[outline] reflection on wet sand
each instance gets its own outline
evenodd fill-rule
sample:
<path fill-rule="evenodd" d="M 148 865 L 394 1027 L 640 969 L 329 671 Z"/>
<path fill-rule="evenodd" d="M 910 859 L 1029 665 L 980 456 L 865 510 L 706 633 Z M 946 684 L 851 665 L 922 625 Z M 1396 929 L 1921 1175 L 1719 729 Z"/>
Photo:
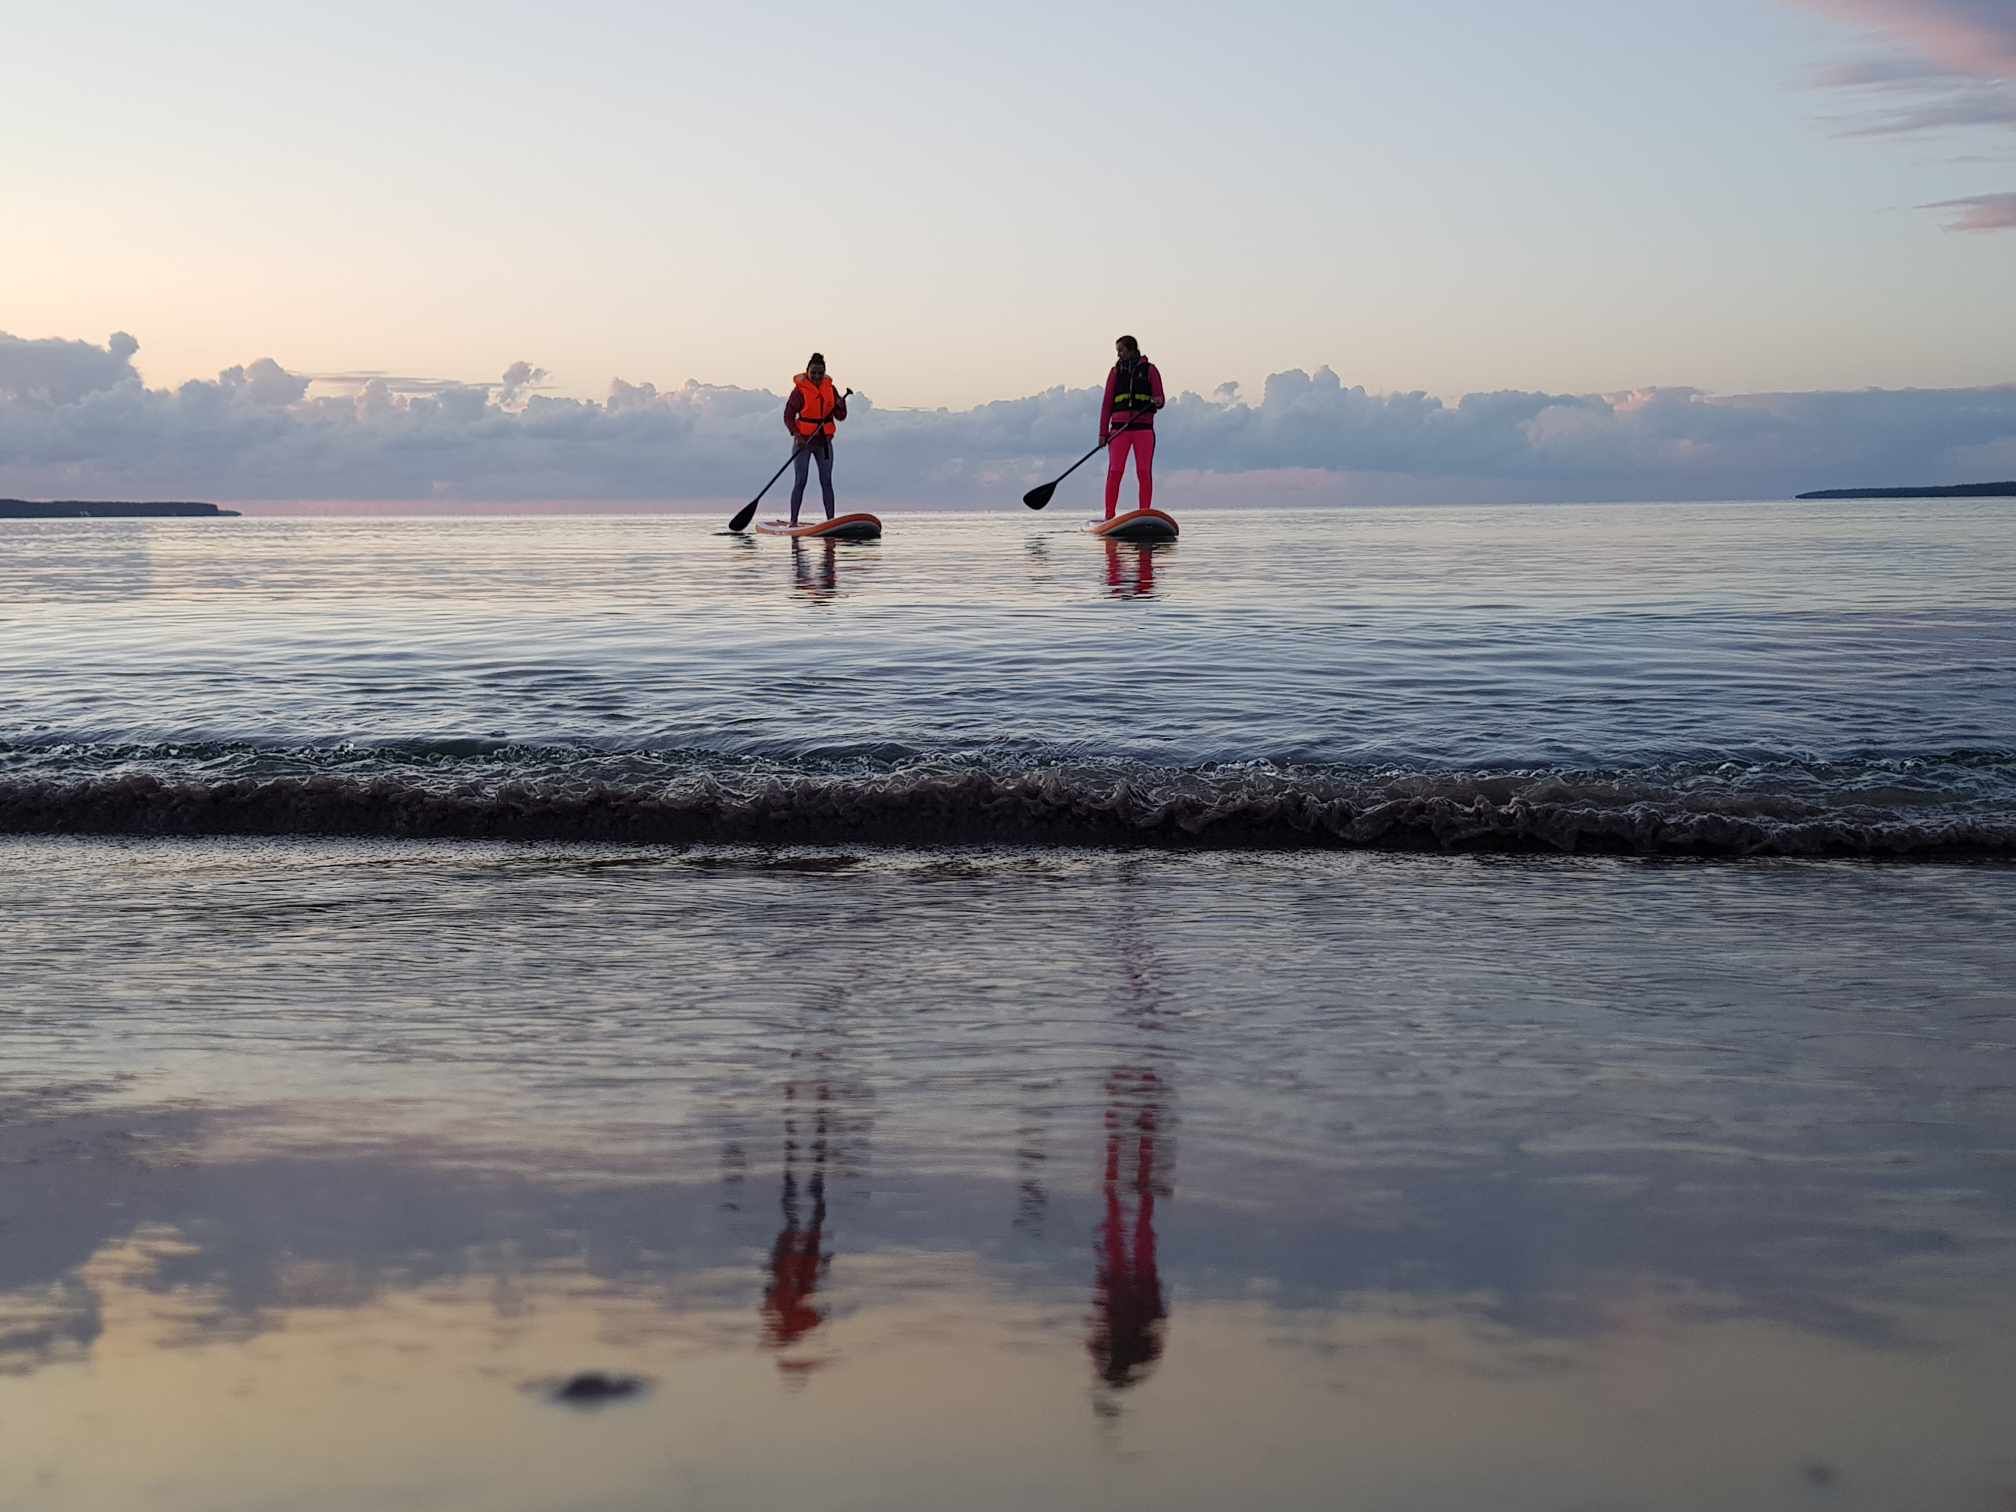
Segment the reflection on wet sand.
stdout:
<path fill-rule="evenodd" d="M 1124 1389 L 1143 1379 L 1161 1356 L 1168 1312 L 1157 1253 L 1155 1199 L 1170 1194 L 1167 1137 L 1168 1082 L 1152 1062 L 1164 1030 L 1163 995 L 1152 948 L 1153 915 L 1135 900 L 1135 879 L 1129 874 L 1123 900 L 1110 921 L 1118 955 L 1118 1004 L 1121 1033 L 1139 1048 L 1141 1063 L 1118 1065 L 1106 1076 L 1103 1095 L 1104 1160 L 1101 1186 L 1104 1208 L 1098 1239 L 1093 1321 L 1088 1347 L 1099 1378 L 1109 1389 Z"/>
<path fill-rule="evenodd" d="M 217 1330 L 226 1302 L 214 1287 L 163 1284 L 163 1271 L 200 1246 L 188 1232 L 150 1228 L 99 1249 L 75 1274 L 94 1299 L 97 1335 L 90 1357 L 0 1379 L 0 1507 L 42 1512 L 146 1506 L 157 1512 L 237 1512 L 282 1505 L 305 1512 L 385 1505 L 502 1509 L 821 1505 L 1011 1508 L 1105 1504 L 1172 1509 L 1377 1506 L 1550 1512 L 1563 1506 L 1800 1509 L 1816 1465 L 1833 1478 L 1839 1507 L 2000 1510 L 2016 1476 L 1996 1476 L 2009 1310 L 1945 1322 L 1936 1347 L 1882 1353 L 1736 1313 L 1712 1293 L 1618 1292 L 1605 1338 L 1558 1341 L 1543 1359 L 1472 1311 L 1424 1311 L 1415 1297 L 1369 1294 L 1313 1315 L 1223 1296 L 1186 1303 L 1184 1341 L 1191 1368 L 1085 1433 L 1081 1356 L 1053 1340 L 1057 1308 L 960 1257 L 887 1255 L 868 1263 L 865 1305 L 824 1325 L 845 1335 L 826 1391 L 798 1391 L 748 1339 L 746 1302 L 697 1274 L 673 1296 L 639 1276 L 617 1283 L 575 1258 L 528 1264 L 495 1250 L 466 1273 L 333 1303 L 308 1267 L 254 1329 Z M 590 1421 L 525 1387 L 583 1362 L 652 1380 L 650 1395 Z M 1126 1494 L 1102 1499 L 1118 1454 L 1129 1468 Z M 513 1306 L 499 1309 L 498 1280 L 509 1274 Z"/>
<path fill-rule="evenodd" d="M 2016 1483 L 2005 1431 L 2015 1219 L 2005 955 L 1994 873 L 1411 860 L 528 851 L 511 847 L 163 849 L 63 841 L 20 847 L 0 886 L 16 945 L 34 920 L 97 968 L 86 1004 L 66 977 L 12 978 L 0 1079 L 0 1509 L 10 1512 L 576 1506 L 1278 1507 L 1769 1509 L 1931 1507 L 2000 1512 Z M 441 920 L 509 910 L 480 991 L 443 965 Z M 230 862 L 228 903 L 141 930 L 141 905 Z M 651 1387 L 592 1417 L 554 1404 L 552 1386 L 589 1374 Z M 1733 967 L 1714 956 L 1726 917 L 1766 918 Z M 1941 982 L 1929 993 L 1919 938 L 1937 939 Z M 147 1066 L 72 1086 L 81 1066 Z M 635 991 L 592 973 L 636 961 Z M 94 877 L 99 906 L 61 910 Z"/>
<path fill-rule="evenodd" d="M 781 1206 L 783 1222 L 770 1254 L 768 1287 L 762 1307 L 764 1343 L 780 1353 L 778 1363 L 781 1369 L 807 1372 L 826 1362 L 818 1359 L 787 1358 L 781 1353 L 799 1343 L 824 1320 L 812 1299 L 831 1257 L 824 1249 L 827 1208 L 827 1167 L 830 1134 L 830 1087 L 822 1078 L 809 1086 L 810 1115 L 807 1189 L 809 1222 L 801 1211 L 799 1193 L 801 1085 L 794 1081 L 786 1085 Z"/>
<path fill-rule="evenodd" d="M 1045 1080 L 1026 1087 L 1027 1097 L 1021 1110 L 1014 1156 L 1016 1179 L 1016 1200 L 1012 1227 L 1026 1238 L 1039 1241 L 1043 1238 L 1045 1221 L 1049 1210 L 1049 1193 L 1043 1176 L 1048 1156 L 1046 1145 L 1049 1111 L 1041 1099 L 1052 1090 L 1052 1084 Z"/>
<path fill-rule="evenodd" d="M 1062 1198 L 1099 1218 L 999 1269 L 964 1243 L 1022 1189 L 1019 1175 L 884 1173 L 894 1204 L 832 1179 L 847 1166 L 844 1109 L 862 1097 L 820 1060 L 773 1092 L 760 1118 L 782 1137 L 781 1211 L 753 1331 L 745 1220 L 722 1209 L 720 1180 L 539 1175 L 539 1152 L 360 1145 L 346 1126 L 240 1138 L 183 1113 L 0 1119 L 0 1507 L 52 1512 L 144 1504 L 169 1512 L 386 1504 L 424 1483 L 439 1507 L 546 1508 L 579 1503 L 582 1419 L 525 1388 L 589 1370 L 652 1381 L 651 1394 L 596 1421 L 595 1504 L 619 1509 L 673 1504 L 774 1505 L 805 1496 L 911 1506 L 1080 1505 L 1118 1451 L 1136 1465 L 1142 1507 L 1420 1505 L 1796 1508 L 1821 1465 L 1845 1506 L 1998 1507 L 2004 1348 L 2016 1319 L 1990 1277 L 1937 1250 L 1913 1289 L 1907 1257 L 1841 1248 L 1863 1216 L 1846 1206 L 1777 1234 L 1752 1214 L 1776 1272 L 1717 1290 L 1644 1254 L 1602 1275 L 1542 1272 L 1529 1284 L 1585 1300 L 1586 1317 L 1505 1297 L 1517 1269 L 1463 1264 L 1513 1232 L 1588 1232 L 1627 1219 L 1659 1225 L 1664 1195 L 1624 1209 L 1565 1167 L 1506 1210 L 1505 1176 L 1455 1170 L 1416 1188 L 1401 1230 L 1354 1218 L 1309 1172 L 1301 1206 L 1271 1206 L 1260 1188 L 1185 1197 L 1182 1351 L 1169 1353 L 1163 1251 L 1172 1097 L 1152 1006 L 1114 1026 L 1128 1058 L 1066 1109 L 1100 1159 Z M 1885 1332 L 1831 1326 L 1828 1306 L 1775 1301 L 1793 1277 L 1890 1317 Z M 836 1210 L 851 1232 L 848 1307 L 822 1305 Z M 1319 1267 L 1316 1291 L 1297 1291 L 1281 1270 L 1293 1257 L 1367 1257 Z M 791 1393 L 814 1337 L 834 1391 Z M 1084 1436 L 1082 1385 L 1089 1342 L 1103 1436 Z M 1091 1236 L 1097 1305 L 1088 1342 L 1081 1323 L 1086 1239 Z M 1368 1186 L 1412 1179 L 1400 1168 L 1362 1173 Z M 1553 1467 L 1523 1490 L 1512 1468 Z"/>
<path fill-rule="evenodd" d="M 1156 1142 L 1162 1116 L 1162 1085 L 1154 1070 L 1126 1068 L 1114 1071 L 1106 1081 L 1106 1154 L 1103 1187 L 1105 1213 L 1100 1230 L 1094 1323 L 1088 1346 L 1100 1377 L 1109 1387 L 1124 1388 L 1140 1380 L 1161 1356 L 1166 1309 L 1157 1257 L 1154 1206 L 1157 1193 Z"/>

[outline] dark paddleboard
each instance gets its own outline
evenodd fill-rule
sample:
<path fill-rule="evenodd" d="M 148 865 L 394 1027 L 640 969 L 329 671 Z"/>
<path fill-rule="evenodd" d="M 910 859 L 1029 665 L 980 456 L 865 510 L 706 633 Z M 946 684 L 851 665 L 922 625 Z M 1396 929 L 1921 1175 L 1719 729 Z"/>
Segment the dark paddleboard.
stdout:
<path fill-rule="evenodd" d="M 1165 512 L 1150 508 L 1121 514 L 1112 519 L 1092 522 L 1087 528 L 1092 534 L 1108 539 L 1136 541 L 1165 541 L 1175 539 L 1179 533 L 1177 521 Z"/>
<path fill-rule="evenodd" d="M 787 520 L 771 520 L 760 522 L 754 527 L 758 533 L 799 538 L 818 538 L 848 540 L 876 540 L 883 534 L 880 519 L 869 513 L 849 513 L 835 518 L 792 526 Z"/>

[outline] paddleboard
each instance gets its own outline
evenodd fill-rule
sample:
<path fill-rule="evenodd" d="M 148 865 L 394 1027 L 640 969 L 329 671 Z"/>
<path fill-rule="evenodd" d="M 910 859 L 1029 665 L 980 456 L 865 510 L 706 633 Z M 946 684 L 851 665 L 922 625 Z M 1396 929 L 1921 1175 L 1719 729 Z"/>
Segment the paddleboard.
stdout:
<path fill-rule="evenodd" d="M 759 522 L 754 528 L 758 533 L 799 538 L 821 538 L 847 540 L 872 540 L 881 537 L 882 527 L 879 517 L 866 513 L 850 513 L 828 520 L 823 519 L 794 526 L 786 519 L 776 519 Z"/>
<path fill-rule="evenodd" d="M 1087 528 L 1092 534 L 1108 539 L 1143 541 L 1163 541 L 1175 539 L 1179 533 L 1176 519 L 1162 511 L 1150 508 L 1120 514 L 1112 519 L 1092 522 Z"/>

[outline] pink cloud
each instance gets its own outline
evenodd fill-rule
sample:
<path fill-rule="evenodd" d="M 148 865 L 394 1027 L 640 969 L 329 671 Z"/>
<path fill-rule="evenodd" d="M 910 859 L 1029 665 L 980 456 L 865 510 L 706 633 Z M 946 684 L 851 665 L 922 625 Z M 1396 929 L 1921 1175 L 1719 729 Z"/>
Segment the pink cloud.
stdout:
<path fill-rule="evenodd" d="M 2016 128 L 2016 0 L 1788 0 L 1811 11 L 1862 29 L 1888 48 L 1881 54 L 1826 67 L 1814 77 L 1819 87 L 1856 92 L 1860 114 L 1836 123 L 1840 137 L 1898 138 L 1953 129 Z M 1949 231 L 2016 230 L 2016 194 L 1990 193 L 1935 202 L 1918 208 L 1954 212 L 1947 221 Z"/>
<path fill-rule="evenodd" d="M 1954 75 L 1991 79 L 2016 78 L 2016 7 L 2007 0 L 1794 0 L 1806 8 L 1874 32 Z"/>
<path fill-rule="evenodd" d="M 2016 229 L 2016 193 L 1994 193 L 1935 202 L 1917 207 L 1926 210 L 1949 210 L 1961 212 L 1948 222 L 1946 229 L 1956 231 L 1984 231 Z"/>

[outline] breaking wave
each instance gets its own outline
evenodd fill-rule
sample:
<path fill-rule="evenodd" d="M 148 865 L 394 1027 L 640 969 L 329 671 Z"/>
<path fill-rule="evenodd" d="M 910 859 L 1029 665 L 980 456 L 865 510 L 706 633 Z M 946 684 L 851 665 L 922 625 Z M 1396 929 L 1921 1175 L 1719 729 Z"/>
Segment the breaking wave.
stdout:
<path fill-rule="evenodd" d="M 0 833 L 176 835 L 302 835 L 692 844 L 1002 845 L 1316 848 L 1705 857 L 1847 857 L 1900 860 L 2016 859 L 2016 752 L 1957 752 L 1932 756 L 1673 763 L 1628 769 L 1463 771 L 1210 764 L 1196 767 L 978 756 L 793 764 L 675 753 L 513 747 L 481 742 L 443 741 L 333 747 L 102 747 L 50 744 L 0 746 Z"/>

